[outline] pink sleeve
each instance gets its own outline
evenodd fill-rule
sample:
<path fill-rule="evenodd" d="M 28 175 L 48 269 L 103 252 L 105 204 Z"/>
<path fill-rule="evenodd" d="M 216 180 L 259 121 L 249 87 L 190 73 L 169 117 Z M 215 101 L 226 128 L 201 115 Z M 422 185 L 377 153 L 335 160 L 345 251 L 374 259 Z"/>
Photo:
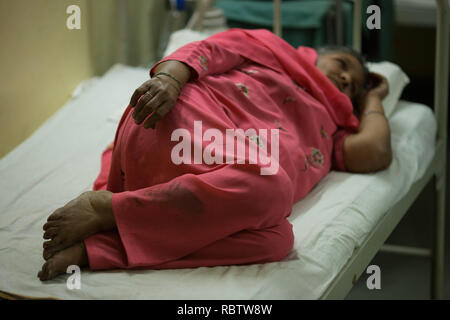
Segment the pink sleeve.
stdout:
<path fill-rule="evenodd" d="M 212 40 L 206 39 L 207 40 L 192 42 L 182 47 L 160 61 L 151 69 L 150 76 L 153 76 L 155 68 L 162 62 L 170 60 L 174 60 L 182 62 L 192 68 L 196 72 L 192 76 L 193 79 L 199 79 L 208 74 L 218 74 L 226 72 L 243 63 L 246 60 L 241 55 L 228 49 L 224 46 L 216 43 Z"/>
<path fill-rule="evenodd" d="M 342 129 L 339 130 L 334 133 L 333 138 L 333 148 L 332 161 L 332 165 L 331 169 L 337 171 L 347 171 L 345 165 L 344 157 L 343 152 L 343 144 L 345 140 L 351 133 L 349 131 Z"/>

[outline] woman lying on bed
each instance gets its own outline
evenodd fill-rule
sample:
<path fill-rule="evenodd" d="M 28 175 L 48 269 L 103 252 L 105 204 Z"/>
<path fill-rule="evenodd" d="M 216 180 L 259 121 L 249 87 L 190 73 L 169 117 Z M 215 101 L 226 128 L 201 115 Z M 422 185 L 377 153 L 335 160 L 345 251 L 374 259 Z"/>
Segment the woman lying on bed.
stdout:
<path fill-rule="evenodd" d="M 292 227 L 287 219 L 294 204 L 301 199 L 331 170 L 365 173 L 387 168 L 391 161 L 390 133 L 381 102 L 388 92 L 388 85 L 383 77 L 368 73 L 360 56 L 348 49 L 329 49 L 317 52 L 307 47 L 294 48 L 268 31 L 232 29 L 204 40 L 186 45 L 157 64 L 151 71 L 152 78 L 136 90 L 119 124 L 113 147 L 103 153 L 102 170 L 94 185 L 94 191 L 84 193 L 50 215 L 45 225 L 43 257 L 46 261 L 38 275 L 41 280 L 49 280 L 66 271 L 69 265 L 87 266 L 92 270 L 119 269 L 161 269 L 261 263 L 280 261 L 288 255 L 294 243 Z M 375 84 L 367 88 L 368 79 Z"/>

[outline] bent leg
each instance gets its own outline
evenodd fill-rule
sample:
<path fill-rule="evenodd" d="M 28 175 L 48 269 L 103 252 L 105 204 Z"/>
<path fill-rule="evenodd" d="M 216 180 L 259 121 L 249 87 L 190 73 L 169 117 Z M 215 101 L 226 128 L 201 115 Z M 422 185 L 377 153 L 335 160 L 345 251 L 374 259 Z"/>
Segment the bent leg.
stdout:
<path fill-rule="evenodd" d="M 118 232 L 101 233 L 85 239 L 85 244 L 89 260 L 91 270 L 119 269 L 171 269 L 233 265 L 253 264 L 280 261 L 286 257 L 292 248 L 294 241 L 292 226 L 286 219 L 281 224 L 260 230 L 245 230 L 234 234 L 206 246 L 195 252 L 176 260 L 157 265 L 143 265 L 131 267 L 128 266 L 126 254 Z"/>
<path fill-rule="evenodd" d="M 101 169 L 99 174 L 95 181 L 93 186 L 93 190 L 106 190 L 107 188 L 109 174 L 111 166 L 113 146 L 112 142 L 108 147 L 102 154 L 101 165 Z"/>
<path fill-rule="evenodd" d="M 178 260 L 155 266 L 154 269 L 164 269 L 189 268 L 203 266 L 238 265 L 247 264 L 254 264 L 281 261 L 288 255 L 292 248 L 294 241 L 291 224 L 286 220 L 283 224 L 262 230 L 245 230 L 209 245 L 196 252 Z"/>

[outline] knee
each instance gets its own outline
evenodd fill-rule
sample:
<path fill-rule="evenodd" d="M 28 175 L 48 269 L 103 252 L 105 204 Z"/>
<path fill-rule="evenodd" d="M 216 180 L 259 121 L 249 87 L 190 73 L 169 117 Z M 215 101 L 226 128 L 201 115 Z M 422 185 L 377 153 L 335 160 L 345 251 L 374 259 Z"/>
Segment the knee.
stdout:
<path fill-rule="evenodd" d="M 258 249 L 265 262 L 275 262 L 283 260 L 289 254 L 292 249 L 294 242 L 294 237 L 292 229 L 292 225 L 287 221 L 281 225 L 266 230 L 261 238 L 261 241 L 258 241 Z"/>
<path fill-rule="evenodd" d="M 285 174 L 279 174 L 272 176 L 266 176 L 261 178 L 261 182 L 258 186 L 260 192 L 259 197 L 260 201 L 256 204 L 256 208 L 255 212 L 257 212 L 260 219 L 260 223 L 257 227 L 262 228 L 278 224 L 281 219 L 284 219 L 288 216 L 292 209 L 293 201 L 293 188 L 290 180 Z"/>

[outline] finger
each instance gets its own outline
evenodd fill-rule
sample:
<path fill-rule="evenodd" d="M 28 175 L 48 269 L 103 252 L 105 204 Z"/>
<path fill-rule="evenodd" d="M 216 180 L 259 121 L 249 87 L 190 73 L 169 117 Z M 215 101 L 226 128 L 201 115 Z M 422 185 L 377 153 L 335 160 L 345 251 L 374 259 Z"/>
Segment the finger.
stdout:
<path fill-rule="evenodd" d="M 146 129 L 150 128 L 154 129 L 159 120 L 160 120 L 171 110 L 173 106 L 173 102 L 166 101 L 166 102 L 161 105 L 152 116 L 149 117 L 144 124 L 144 128 L 146 128 Z"/>
<path fill-rule="evenodd" d="M 142 112 L 143 108 L 147 105 L 146 104 L 157 94 L 150 89 L 142 95 L 138 101 L 134 111 L 132 115 L 136 122 L 137 118 L 138 120 L 138 115 Z"/>
<path fill-rule="evenodd" d="M 142 109 L 138 115 L 137 115 L 135 120 L 136 124 L 140 124 L 150 115 L 154 113 L 161 104 L 161 98 L 159 94 L 158 94 L 149 101 L 147 103 Z"/>
<path fill-rule="evenodd" d="M 148 91 L 151 85 L 151 81 L 149 80 L 145 82 L 140 86 L 140 87 L 135 90 L 130 100 L 130 106 L 133 107 L 135 106 L 138 100 L 144 93 Z"/>
<path fill-rule="evenodd" d="M 130 100 L 130 106 L 133 107 L 135 106 L 141 96 L 149 89 L 150 86 L 147 82 L 145 83 L 135 90 Z"/>
<path fill-rule="evenodd" d="M 163 118 L 156 112 L 150 116 L 144 124 L 144 128 L 146 129 L 150 128 L 155 129 L 156 123 Z"/>

